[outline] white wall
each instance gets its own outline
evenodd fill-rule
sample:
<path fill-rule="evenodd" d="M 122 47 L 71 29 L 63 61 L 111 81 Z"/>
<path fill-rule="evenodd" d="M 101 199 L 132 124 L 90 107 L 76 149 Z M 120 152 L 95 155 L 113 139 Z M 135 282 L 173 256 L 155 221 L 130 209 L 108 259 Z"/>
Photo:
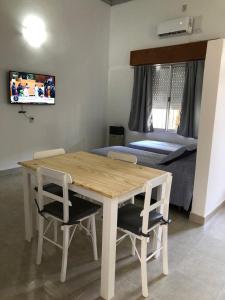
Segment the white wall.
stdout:
<path fill-rule="evenodd" d="M 209 41 L 208 46 L 205 67 L 205 73 L 203 85 L 202 106 L 199 133 L 199 140 L 197 160 L 196 171 L 196 177 L 193 201 L 192 213 L 205 217 L 217 208 L 225 199 L 225 161 L 224 157 L 225 149 L 225 132 L 224 128 L 225 112 L 225 40 L 218 40 L 214 41 Z"/>
<path fill-rule="evenodd" d="M 108 105 L 108 124 L 118 124 L 127 127 L 129 116 L 131 100 L 133 79 L 133 70 L 129 65 L 130 50 L 149 48 L 184 43 L 194 41 L 221 37 L 225 36 L 224 18 L 225 2 L 221 0 L 188 0 L 183 2 L 179 0 L 135 0 L 112 8 L 111 21 L 110 50 L 109 90 Z M 202 16 L 197 23 L 201 23 L 202 32 L 195 32 L 194 35 L 164 38 L 159 39 L 156 34 L 156 28 L 157 24 L 163 21 L 186 15 L 197 17 Z M 163 136 L 164 140 L 175 141 L 182 143 L 186 143 L 186 140 L 173 134 Z M 144 139 L 147 135 L 140 135 L 136 133 L 132 133 L 128 131 L 127 141 L 140 139 Z M 155 139 L 162 138 L 161 134 L 151 134 L 147 137 Z M 181 7 L 185 2 L 188 6 L 188 10 L 184 14 L 181 10 Z"/>
<path fill-rule="evenodd" d="M 58 147 L 63 147 L 70 151 L 78 149 L 85 149 L 103 145 L 105 141 L 106 123 L 106 110 L 108 63 L 108 54 L 110 6 L 99 0 L 16 0 L 0 0 L 0 56 L 1 60 L 0 69 L 0 170 L 16 167 L 16 162 L 31 158 L 33 151 Z M 25 106 L 28 113 L 35 117 L 34 123 L 30 123 L 21 115 L 17 113 L 20 107 L 8 104 L 7 85 L 7 73 L 10 70 L 25 71 L 56 75 L 56 106 Z M 45 21 L 48 32 L 48 39 L 45 45 L 40 49 L 32 49 L 23 39 L 20 31 L 23 18 L 30 13 L 40 16 Z"/>

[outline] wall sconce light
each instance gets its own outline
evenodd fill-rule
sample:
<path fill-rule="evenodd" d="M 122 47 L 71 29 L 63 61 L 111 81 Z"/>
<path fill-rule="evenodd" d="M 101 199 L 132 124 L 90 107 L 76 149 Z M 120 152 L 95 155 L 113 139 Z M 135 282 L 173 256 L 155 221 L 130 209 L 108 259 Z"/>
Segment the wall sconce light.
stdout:
<path fill-rule="evenodd" d="M 34 16 L 28 16 L 24 19 L 23 24 L 22 33 L 24 38 L 28 43 L 31 46 L 35 48 L 39 48 L 46 40 L 47 36 L 45 25 L 43 21 L 38 17 Z"/>

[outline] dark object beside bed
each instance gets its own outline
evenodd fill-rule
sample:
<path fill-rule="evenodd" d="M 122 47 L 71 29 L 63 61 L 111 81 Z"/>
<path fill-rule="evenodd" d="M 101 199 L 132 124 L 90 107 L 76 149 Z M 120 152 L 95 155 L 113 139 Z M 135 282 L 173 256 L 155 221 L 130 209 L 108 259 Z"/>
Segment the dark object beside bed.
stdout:
<path fill-rule="evenodd" d="M 173 173 L 173 179 L 171 191 L 170 203 L 177 206 L 182 208 L 186 211 L 188 211 L 191 205 L 193 194 L 194 181 L 196 158 L 196 151 L 197 145 L 193 144 L 188 146 L 184 146 L 175 151 L 168 154 L 162 154 L 120 146 L 107 147 L 93 150 L 90 152 L 101 155 L 106 156 L 109 151 L 113 151 L 132 154 L 137 156 L 138 164 L 167 171 Z"/>

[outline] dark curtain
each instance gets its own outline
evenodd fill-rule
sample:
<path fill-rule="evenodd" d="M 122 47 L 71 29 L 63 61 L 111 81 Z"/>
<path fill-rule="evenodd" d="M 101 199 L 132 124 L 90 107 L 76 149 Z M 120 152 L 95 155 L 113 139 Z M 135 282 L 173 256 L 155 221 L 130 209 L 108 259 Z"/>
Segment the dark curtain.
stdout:
<path fill-rule="evenodd" d="M 198 138 L 198 131 L 200 112 L 202 92 L 203 77 L 204 69 L 204 61 L 192 61 L 187 63 L 186 66 L 185 84 L 184 89 L 182 104 L 180 122 L 177 132 L 180 135 L 187 137 Z"/>
<path fill-rule="evenodd" d="M 152 65 L 147 65 L 145 66 L 138 66 L 134 68 L 134 80 L 132 100 L 130 115 L 129 122 L 128 126 L 131 131 L 145 132 L 149 132 L 153 131 L 152 116 Z"/>

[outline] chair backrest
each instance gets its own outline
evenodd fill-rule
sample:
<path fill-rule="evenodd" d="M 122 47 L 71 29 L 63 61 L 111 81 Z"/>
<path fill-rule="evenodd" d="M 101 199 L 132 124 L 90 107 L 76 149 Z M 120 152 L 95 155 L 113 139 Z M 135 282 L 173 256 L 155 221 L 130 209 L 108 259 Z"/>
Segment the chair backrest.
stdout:
<path fill-rule="evenodd" d="M 71 201 L 70 203 L 69 198 L 68 185 L 72 183 L 72 179 L 70 175 L 67 173 L 62 172 L 48 168 L 44 167 L 39 167 L 37 170 L 38 193 L 38 201 L 39 209 L 42 210 L 44 205 L 44 199 L 45 197 L 49 199 L 63 203 L 63 219 L 64 223 L 67 223 L 69 219 L 69 206 L 71 206 Z M 46 191 L 43 188 L 46 180 L 50 180 L 51 182 L 56 184 L 62 187 L 62 197 L 56 195 Z"/>
<path fill-rule="evenodd" d="M 42 151 L 36 152 L 33 153 L 33 159 L 38 159 L 50 157 L 58 155 L 65 154 L 65 150 L 62 148 L 58 148 L 60 149 L 54 149 Z"/>
<path fill-rule="evenodd" d="M 137 157 L 135 155 L 124 153 L 119 152 L 109 151 L 107 156 L 112 159 L 119 160 L 135 164 L 137 163 Z"/>
<path fill-rule="evenodd" d="M 149 181 L 146 185 L 144 204 L 144 207 L 141 213 L 142 218 L 143 216 L 142 223 L 142 231 L 145 235 L 146 234 L 151 230 L 148 229 L 149 217 L 149 213 L 155 210 L 163 215 L 164 220 L 168 220 L 169 206 L 170 195 L 172 179 L 172 174 L 168 173 L 154 180 Z M 151 204 L 152 190 L 152 189 L 157 187 L 157 198 L 155 203 Z"/>

